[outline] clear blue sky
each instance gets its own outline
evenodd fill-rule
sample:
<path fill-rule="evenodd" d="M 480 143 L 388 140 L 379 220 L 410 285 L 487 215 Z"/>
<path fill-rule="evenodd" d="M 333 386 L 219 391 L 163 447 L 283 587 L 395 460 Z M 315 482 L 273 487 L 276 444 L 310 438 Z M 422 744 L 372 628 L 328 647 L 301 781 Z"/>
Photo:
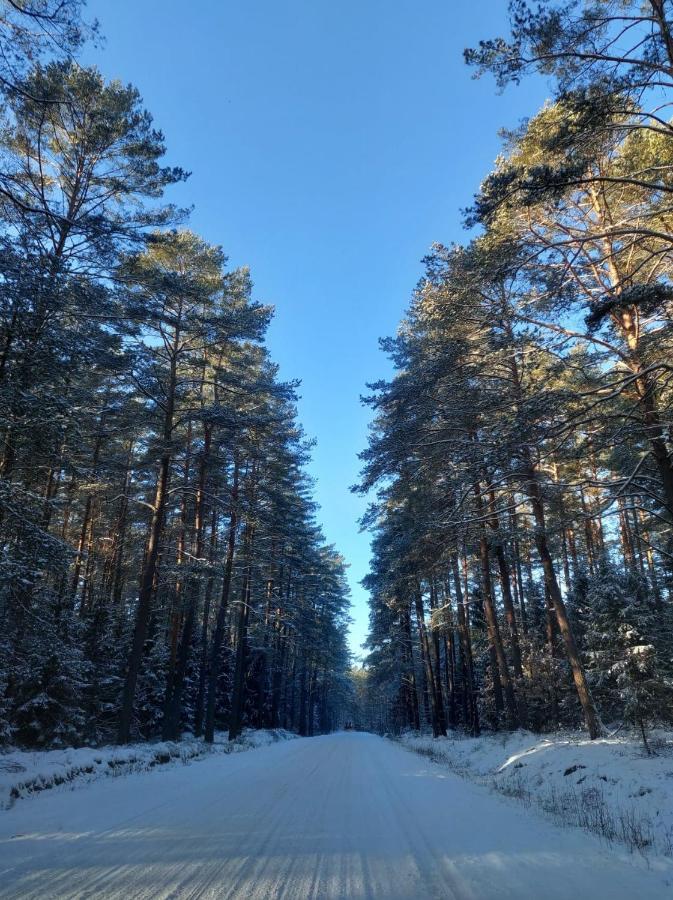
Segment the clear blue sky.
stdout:
<path fill-rule="evenodd" d="M 196 205 L 190 226 L 212 242 L 222 245 L 233 265 L 250 265 L 258 299 L 277 308 L 268 343 L 285 379 L 301 378 L 300 418 L 309 436 L 317 438 L 312 467 L 325 535 L 349 561 L 354 623 L 350 645 L 358 652 L 367 628 L 366 596 L 358 581 L 366 574 L 370 541 L 356 526 L 365 502 L 348 492 L 360 470 L 356 454 L 366 445 L 368 413 L 358 402 L 366 383 L 388 375 L 387 362 L 378 349 L 377 338 L 393 333 L 422 270 L 420 260 L 431 243 L 465 240 L 459 210 L 466 206 L 499 151 L 498 127 L 511 126 L 535 111 L 545 97 L 544 85 L 527 85 L 498 96 L 491 78 L 475 81 L 462 60 L 462 48 L 503 30 L 506 0 L 465 3 L 446 0 L 180 0 L 89 0 L 89 15 L 99 18 L 106 46 L 86 53 L 106 75 L 135 83 L 166 137 L 170 161 L 193 172 L 186 185 L 170 193 L 174 202 Z"/>

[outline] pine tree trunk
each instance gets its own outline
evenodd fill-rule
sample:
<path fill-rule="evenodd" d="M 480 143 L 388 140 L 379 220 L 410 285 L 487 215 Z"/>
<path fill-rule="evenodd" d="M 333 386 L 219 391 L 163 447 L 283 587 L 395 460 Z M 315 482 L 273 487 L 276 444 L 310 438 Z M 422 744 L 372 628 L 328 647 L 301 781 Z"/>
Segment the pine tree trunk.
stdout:
<path fill-rule="evenodd" d="M 239 604 L 236 637 L 236 650 L 234 674 L 232 688 L 232 696 L 228 740 L 233 741 L 239 736 L 242 728 L 246 698 L 247 650 L 247 635 L 251 598 L 252 576 L 252 553 L 254 538 L 254 529 L 249 524 L 246 528 L 247 533 L 244 541 L 246 565 Z"/>
<path fill-rule="evenodd" d="M 233 570 L 238 522 L 238 491 L 239 469 L 238 456 L 234 453 L 234 465 L 231 496 L 231 508 L 226 558 L 225 562 L 221 594 L 211 648 L 207 693 L 204 738 L 207 743 L 213 743 L 214 739 L 216 702 L 218 680 L 220 672 L 221 656 L 225 630 Z"/>
<path fill-rule="evenodd" d="M 458 631 L 464 665 L 465 692 L 469 714 L 469 725 L 472 736 L 479 736 L 480 728 L 473 665 L 473 660 L 469 627 L 469 621 L 466 611 L 466 601 L 463 596 L 457 554 L 451 554 L 452 571 L 456 596 Z"/>
<path fill-rule="evenodd" d="M 430 703 L 431 720 L 434 736 L 446 736 L 446 724 L 441 693 L 441 687 L 438 688 L 438 672 L 433 667 L 431 656 L 431 649 L 424 617 L 423 599 L 420 587 L 417 587 L 415 593 L 415 603 L 417 622 L 419 631 L 421 655 Z"/>
<path fill-rule="evenodd" d="M 153 591 L 165 515 L 165 507 L 170 478 L 170 465 L 171 455 L 168 451 L 162 456 L 155 494 L 145 561 L 141 576 L 133 636 L 128 661 L 121 706 L 117 739 L 119 743 L 126 743 L 130 740 L 134 701 L 137 681 L 140 670 L 151 614 Z"/>
<path fill-rule="evenodd" d="M 79 585 L 82 562 L 85 554 L 84 552 L 89 534 L 90 518 L 93 501 L 93 496 L 89 493 L 86 498 L 84 511 L 73 569 L 70 597 L 70 607 L 74 608 Z M 97 471 L 103 434 L 104 415 L 101 415 L 92 458 L 92 475 L 95 477 Z"/>
<path fill-rule="evenodd" d="M 163 740 L 178 740 L 182 711 L 182 697 L 188 665 L 200 596 L 201 580 L 193 571 L 186 581 L 186 591 L 188 604 L 175 665 L 168 687 L 164 719 Z M 206 425 L 204 433 L 204 445 L 199 464 L 192 533 L 191 553 L 192 559 L 190 564 L 191 568 L 202 559 L 204 550 L 204 516 L 206 479 L 210 461 L 211 429 Z"/>
<path fill-rule="evenodd" d="M 518 528 L 518 518 L 514 494 L 509 497 L 510 509 L 510 530 L 513 537 L 513 550 L 515 565 L 515 582 L 522 627 L 522 631 L 525 636 L 528 632 L 528 627 L 521 560 L 520 546 Z"/>
<path fill-rule="evenodd" d="M 503 692 L 509 727 L 516 728 L 519 724 L 519 717 L 512 683 L 502 641 L 494 603 L 491 578 L 489 549 L 484 522 L 484 510 L 479 482 L 475 482 L 474 486 L 475 496 L 475 506 L 480 523 L 480 531 L 479 546 L 482 580 L 482 601 L 489 640 L 497 665 L 493 671 L 495 690 L 500 683 Z"/>
<path fill-rule="evenodd" d="M 499 538 L 499 521 L 496 511 L 495 493 L 490 491 L 490 509 L 489 522 L 496 536 L 494 548 L 498 567 L 504 611 L 510 637 L 514 673 L 517 678 L 522 679 L 523 675 L 518 629 L 512 595 L 509 567 L 502 542 Z"/>
<path fill-rule="evenodd" d="M 545 516 L 537 474 L 530 457 L 526 461 L 526 488 L 530 501 L 536 527 L 534 532 L 536 546 L 543 569 L 545 581 L 556 613 L 557 622 L 564 642 L 567 657 L 572 670 L 573 678 L 589 735 L 592 740 L 601 734 L 601 725 L 591 696 L 584 669 L 568 618 L 566 608 L 561 594 L 547 540 Z"/>
<path fill-rule="evenodd" d="M 173 453 L 173 430 L 178 379 L 177 365 L 181 335 L 181 316 L 174 328 L 170 350 L 170 366 L 165 398 L 161 456 L 144 562 L 139 585 L 139 593 L 132 640 L 123 690 L 117 737 L 118 743 L 126 743 L 130 740 L 135 694 L 151 617 L 153 595 L 158 572 L 158 564 L 165 520 L 166 507 L 170 482 L 170 472 Z"/>
<path fill-rule="evenodd" d="M 402 678 L 406 686 L 406 692 L 408 725 L 416 731 L 420 730 L 420 713 L 415 673 L 413 657 L 413 647 L 411 627 L 411 619 L 408 605 L 406 603 L 401 615 L 402 637 L 402 651 L 404 666 Z"/>
<path fill-rule="evenodd" d="M 199 667 L 199 678 L 194 716 L 194 733 L 198 738 L 203 732 L 205 709 L 205 702 L 208 667 L 208 639 L 212 598 L 214 583 L 213 568 L 217 546 L 217 525 L 218 515 L 217 501 L 213 508 L 212 513 L 208 559 L 209 567 L 209 572 L 206 584 L 201 627 L 201 647 Z"/>

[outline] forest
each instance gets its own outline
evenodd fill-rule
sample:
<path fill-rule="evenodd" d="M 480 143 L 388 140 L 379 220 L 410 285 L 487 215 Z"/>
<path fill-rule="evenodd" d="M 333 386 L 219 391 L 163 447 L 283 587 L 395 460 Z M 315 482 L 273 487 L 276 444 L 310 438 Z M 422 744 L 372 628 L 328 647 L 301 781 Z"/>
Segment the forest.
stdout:
<path fill-rule="evenodd" d="M 312 445 L 297 419 L 298 383 L 283 381 L 264 341 L 274 310 L 255 298 L 249 269 L 230 266 L 224 250 L 189 229 L 189 211 L 170 202 L 171 188 L 188 180 L 188 171 L 166 163 L 166 143 L 136 89 L 80 63 L 82 49 L 101 39 L 81 0 L 0 2 L 0 675 L 0 742 L 31 748 L 178 738 L 187 731 L 212 743 L 217 729 L 236 739 L 244 728 L 283 728 L 305 735 L 328 732 L 348 722 L 383 733 L 431 729 L 433 733 L 585 728 L 591 739 L 623 726 L 638 731 L 647 751 L 652 727 L 673 724 L 673 282 L 673 21 L 666 0 L 510 1 L 510 32 L 464 51 L 471 73 L 508 92 L 530 77 L 545 80 L 552 98 L 502 138 L 502 153 L 462 214 L 468 237 L 462 245 L 433 244 L 397 334 L 380 342 L 394 375 L 367 387 L 371 426 L 356 492 L 370 501 L 360 526 L 371 535 L 370 628 L 363 668 L 351 668 L 347 563 L 322 534 L 308 466 Z"/>
<path fill-rule="evenodd" d="M 357 491 L 373 498 L 361 524 L 373 534 L 373 562 L 366 583 L 371 595 L 369 654 L 358 684 L 362 719 L 381 732 L 431 727 L 435 737 L 457 727 L 477 736 L 481 730 L 526 728 L 541 732 L 582 725 L 592 739 L 620 727 L 634 728 L 649 749 L 648 730 L 673 721 L 673 470 L 671 317 L 673 313 L 673 20 L 666 0 L 545 0 L 539 4 L 511 0 L 509 8 L 510 33 L 464 51 L 475 76 L 492 77 L 498 89 L 511 91 L 528 78 L 543 78 L 553 97 L 503 138 L 503 151 L 463 216 L 471 238 L 461 246 L 434 245 L 424 262 L 425 270 L 395 336 L 381 342 L 394 367 L 394 377 L 368 386 L 373 425 Z"/>
<path fill-rule="evenodd" d="M 230 268 L 223 250 L 187 229 L 188 212 L 164 199 L 189 173 L 165 164 L 166 143 L 136 89 L 77 62 L 83 44 L 98 39 L 97 25 L 87 21 L 81 0 L 2 1 L 0 9 L 0 520 L 0 741 L 30 748 L 177 738 L 186 730 L 212 743 L 216 728 L 236 738 L 244 727 L 283 727 L 306 736 L 333 728 L 349 689 L 347 635 L 349 601 L 344 561 L 320 533 L 307 465 L 311 447 L 296 417 L 297 384 L 282 381 L 263 341 L 274 310 L 253 298 L 251 275 L 245 268 Z"/>

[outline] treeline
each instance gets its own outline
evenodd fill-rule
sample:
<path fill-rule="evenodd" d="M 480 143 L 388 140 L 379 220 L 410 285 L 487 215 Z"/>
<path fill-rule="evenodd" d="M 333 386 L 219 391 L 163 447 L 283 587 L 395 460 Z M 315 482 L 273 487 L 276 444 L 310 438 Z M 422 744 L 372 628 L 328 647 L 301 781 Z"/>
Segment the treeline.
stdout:
<path fill-rule="evenodd" d="M 505 149 L 465 217 L 478 234 L 467 246 L 434 246 L 397 337 L 383 342 L 396 370 L 392 380 L 372 385 L 368 401 L 375 417 L 359 489 L 378 492 L 364 522 L 374 533 L 372 572 L 365 581 L 371 593 L 367 707 L 370 720 L 382 730 L 431 724 L 435 735 L 457 725 L 476 735 L 482 726 L 545 730 L 583 722 L 593 739 L 606 723 L 628 722 L 646 734 L 648 724 L 673 721 L 673 472 L 671 418 L 673 270 L 673 21 L 669 2 L 544 2 L 535 6 L 516 0 L 510 4 L 511 35 L 466 52 L 467 62 L 495 75 L 501 87 L 538 71 L 555 84 L 555 98 L 505 139 Z"/>
<path fill-rule="evenodd" d="M 306 734 L 333 728 L 343 693 L 348 690 L 346 633 L 348 597 L 342 558 L 323 542 L 305 466 L 310 448 L 295 419 L 296 384 L 282 383 L 263 343 L 272 310 L 252 300 L 248 270 L 228 268 L 223 251 L 183 228 L 185 213 L 162 201 L 166 188 L 187 178 L 185 171 L 162 164 L 166 145 L 134 87 L 104 80 L 96 69 L 81 67 L 73 57 L 87 35 L 77 0 L 36 0 L 18 4 L 0 0 L 0 83 L 3 105 L 0 155 L 0 738 L 30 746 L 151 738 L 177 739 L 185 728 L 212 741 L 216 727 L 235 738 L 243 727 L 285 727 Z"/>

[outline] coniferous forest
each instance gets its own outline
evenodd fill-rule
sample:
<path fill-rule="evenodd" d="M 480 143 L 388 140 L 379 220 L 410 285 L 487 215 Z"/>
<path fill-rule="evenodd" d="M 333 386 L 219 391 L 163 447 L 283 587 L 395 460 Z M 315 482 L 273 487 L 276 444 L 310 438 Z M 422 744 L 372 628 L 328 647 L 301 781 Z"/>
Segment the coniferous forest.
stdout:
<path fill-rule="evenodd" d="M 510 2 L 510 33 L 464 51 L 472 72 L 511 92 L 528 76 L 548 79 L 553 98 L 503 138 L 503 152 L 462 216 L 470 237 L 462 245 L 433 245 L 397 336 L 381 341 L 395 375 L 368 387 L 372 424 L 357 491 L 371 499 L 361 525 L 373 535 L 370 632 L 364 669 L 350 671 L 346 563 L 322 537 L 306 469 L 311 447 L 295 416 L 298 384 L 282 381 L 264 342 L 273 309 L 254 298 L 250 272 L 229 266 L 225 252 L 189 229 L 189 212 L 171 203 L 171 189 L 190 174 L 165 162 L 166 144 L 137 90 L 78 62 L 83 45 L 99 39 L 79 0 L 1 5 L 0 340 L 0 735 L 3 741 L 31 747 L 178 737 L 187 730 L 212 742 L 216 728 L 236 738 L 244 727 L 284 727 L 304 735 L 328 731 L 350 717 L 378 731 L 532 729 L 584 726 L 593 739 L 617 722 L 640 732 L 673 721 L 673 507 L 671 316 L 673 312 L 673 24 L 665 2 Z"/>
<path fill-rule="evenodd" d="M 375 496 L 362 524 L 373 532 L 369 656 L 360 688 L 365 718 L 382 731 L 431 726 L 436 736 L 458 727 L 476 736 L 483 729 L 527 727 L 538 732 L 582 724 L 594 739 L 609 725 L 630 726 L 646 741 L 649 726 L 673 721 L 673 402 L 671 317 L 673 313 L 673 19 L 667 2 L 541 2 L 509 2 L 510 32 L 465 51 L 467 65 L 509 92 L 530 76 L 542 76 L 554 91 L 551 101 L 503 138 L 503 152 L 463 216 L 474 237 L 462 246 L 434 245 L 397 335 L 381 343 L 395 367 L 392 379 L 371 385 L 367 400 L 374 418 L 358 490 Z"/>
<path fill-rule="evenodd" d="M 223 251 L 187 229 L 187 213 L 170 203 L 170 187 L 188 178 L 186 171 L 164 164 L 165 142 L 137 90 L 76 61 L 83 42 L 96 39 L 96 25 L 86 24 L 80 0 L 0 3 L 0 89 L 2 101 L 0 199 L 0 733 L 2 741 L 33 747 L 177 737 L 186 729 L 212 742 L 216 727 L 235 739 L 243 727 L 283 727 L 305 734 L 331 730 L 347 685 L 347 590 L 342 559 L 325 541 L 316 521 L 311 482 L 304 469 L 311 449 L 295 417 L 296 384 L 282 382 L 263 342 L 273 310 L 254 299 L 250 272 L 230 267 Z"/>

